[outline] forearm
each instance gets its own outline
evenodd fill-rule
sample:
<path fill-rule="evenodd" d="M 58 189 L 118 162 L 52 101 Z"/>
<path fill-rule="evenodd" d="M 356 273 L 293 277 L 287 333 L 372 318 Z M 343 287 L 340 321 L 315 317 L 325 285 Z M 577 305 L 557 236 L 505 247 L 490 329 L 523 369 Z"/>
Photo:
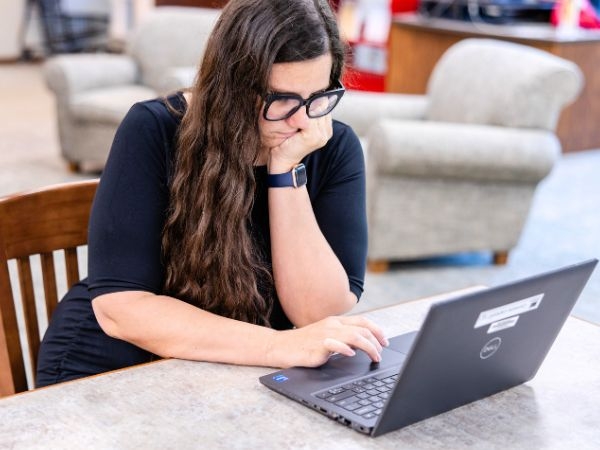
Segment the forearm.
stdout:
<path fill-rule="evenodd" d="M 343 314 L 352 308 L 357 300 L 355 295 L 350 291 L 348 277 L 342 265 L 323 235 L 315 218 L 306 187 L 296 189 L 290 188 L 273 188 L 269 190 L 269 210 L 274 281 L 279 299 L 288 318 L 297 326 L 302 326 L 332 315 Z"/>
<path fill-rule="evenodd" d="M 160 356 L 191 360 L 277 367 L 302 366 L 314 367 L 325 363 L 333 351 L 351 356 L 357 348 L 367 352 L 373 361 L 380 361 L 381 345 L 388 345 L 381 329 L 366 319 L 359 316 L 329 318 L 299 329 L 279 331 L 215 315 L 171 297 L 161 296 L 139 291 L 128 291 L 101 296 L 93 300 L 93 308 L 101 328 L 110 336 L 126 341 Z"/>
<path fill-rule="evenodd" d="M 276 331 L 263 327 L 219 316 L 208 312 L 171 297 L 154 295 L 146 292 L 130 291 L 100 296 L 93 301 L 94 312 L 103 330 L 111 336 L 131 343 L 162 357 L 251 365 L 271 366 L 278 364 L 269 357 L 271 342 Z"/>

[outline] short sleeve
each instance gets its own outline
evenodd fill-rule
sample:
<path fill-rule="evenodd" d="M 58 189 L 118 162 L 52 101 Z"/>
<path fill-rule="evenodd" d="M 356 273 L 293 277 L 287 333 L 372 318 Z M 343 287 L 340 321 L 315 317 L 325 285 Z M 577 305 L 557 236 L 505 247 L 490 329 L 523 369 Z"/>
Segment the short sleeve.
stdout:
<path fill-rule="evenodd" d="M 161 239 L 168 202 L 167 176 L 172 142 L 176 127 L 174 119 L 160 100 L 133 105 L 118 129 L 93 203 L 89 228 L 89 271 L 88 280 L 91 297 L 113 292 L 128 290 L 141 290 L 157 293 L 161 292 L 164 276 L 164 269 L 161 259 Z"/>

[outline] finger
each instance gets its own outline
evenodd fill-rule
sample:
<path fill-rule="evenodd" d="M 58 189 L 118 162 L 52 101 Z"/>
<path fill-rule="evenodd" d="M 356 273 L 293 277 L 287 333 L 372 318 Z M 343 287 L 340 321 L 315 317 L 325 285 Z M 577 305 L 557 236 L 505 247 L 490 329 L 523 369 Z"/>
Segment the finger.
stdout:
<path fill-rule="evenodd" d="M 377 362 L 381 362 L 381 356 L 380 351 L 375 343 L 373 343 L 377 341 L 368 339 L 359 332 L 354 332 L 348 342 L 352 347 L 359 349 L 363 351 L 370 357 L 372 361 Z"/>
<path fill-rule="evenodd" d="M 354 356 L 355 352 L 350 346 L 338 340 L 331 338 L 326 338 L 323 342 L 324 346 L 329 352 L 334 353 L 339 353 L 348 356 Z"/>
<path fill-rule="evenodd" d="M 366 328 L 372 333 L 380 344 L 385 347 L 389 346 L 389 342 L 381 328 L 369 319 L 363 316 L 343 316 L 341 319 L 344 324 L 347 324 L 361 327 Z"/>

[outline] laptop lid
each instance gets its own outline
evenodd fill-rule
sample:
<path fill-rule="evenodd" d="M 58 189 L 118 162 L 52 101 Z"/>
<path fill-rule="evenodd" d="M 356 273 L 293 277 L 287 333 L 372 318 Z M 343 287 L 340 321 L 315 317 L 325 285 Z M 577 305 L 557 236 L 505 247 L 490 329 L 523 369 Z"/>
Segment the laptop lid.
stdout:
<path fill-rule="evenodd" d="M 373 365 L 365 354 L 358 352 L 353 358 L 337 355 L 319 369 L 295 368 L 278 371 L 260 378 L 261 383 L 274 390 L 360 431 L 377 436 L 485 397 L 528 381 L 535 375 L 597 263 L 595 259 L 575 265 L 437 303 L 432 305 L 418 333 L 408 340 L 404 337 L 393 338 L 390 347 L 384 350 L 381 364 Z M 396 381 L 388 395 L 377 418 L 364 419 L 319 396 L 325 390 L 334 390 L 347 386 L 357 377 L 368 377 L 376 380 L 395 373 Z"/>

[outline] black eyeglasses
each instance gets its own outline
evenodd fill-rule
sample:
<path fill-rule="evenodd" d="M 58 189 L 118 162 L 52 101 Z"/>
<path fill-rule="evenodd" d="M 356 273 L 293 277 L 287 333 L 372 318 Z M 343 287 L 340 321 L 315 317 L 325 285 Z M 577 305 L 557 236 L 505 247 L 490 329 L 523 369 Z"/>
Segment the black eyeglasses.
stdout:
<path fill-rule="evenodd" d="M 265 104 L 263 112 L 263 117 L 269 121 L 277 121 L 287 119 L 297 112 L 302 106 L 306 106 L 307 117 L 316 118 L 324 116 L 328 114 L 335 108 L 345 92 L 344 86 L 338 81 L 333 89 L 314 94 L 305 100 L 297 94 L 275 93 L 268 94 L 265 99 Z"/>

